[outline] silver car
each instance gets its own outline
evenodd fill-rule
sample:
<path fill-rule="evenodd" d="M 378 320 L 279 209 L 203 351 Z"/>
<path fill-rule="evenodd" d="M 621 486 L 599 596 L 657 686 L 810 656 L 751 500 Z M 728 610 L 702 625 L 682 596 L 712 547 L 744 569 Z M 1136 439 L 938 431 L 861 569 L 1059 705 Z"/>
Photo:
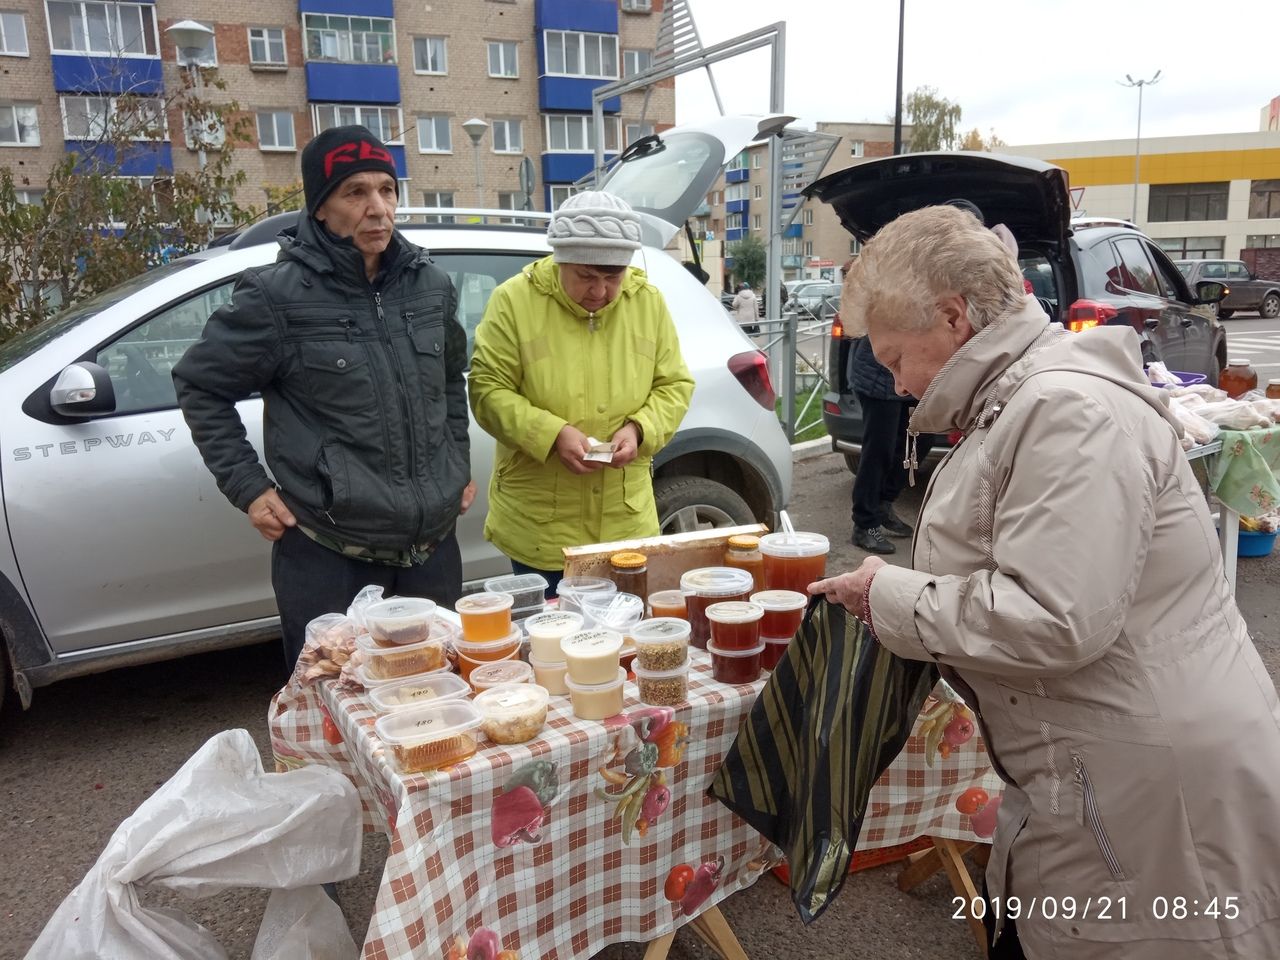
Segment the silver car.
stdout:
<path fill-rule="evenodd" d="M 0 702 L 11 684 L 28 706 L 33 689 L 67 677 L 261 640 L 279 633 L 269 573 L 270 546 L 222 496 L 199 456 L 176 404 L 170 371 L 246 268 L 274 260 L 279 223 L 263 222 L 228 243 L 151 270 L 0 347 L 0 626 Z M 713 295 L 663 249 L 727 162 L 751 142 L 779 129 L 789 118 L 722 118 L 711 128 L 676 128 L 661 135 L 662 148 L 625 158 L 609 175 L 604 187 L 626 197 L 643 216 L 647 242 L 635 259 L 668 300 L 696 386 L 691 406 L 673 442 L 655 458 L 655 495 L 664 532 L 762 520 L 770 523 L 789 500 L 792 453 L 776 418 L 766 359 L 732 322 Z M 408 239 L 429 249 L 460 292 L 459 319 L 472 336 L 493 288 L 548 251 L 544 226 L 508 222 L 448 223 L 448 212 L 403 212 Z M 472 470 L 481 494 L 458 528 L 467 581 L 508 571 L 509 562 L 482 538 L 494 441 L 472 425 Z M 238 405 L 250 439 L 261 452 L 262 401 L 255 397 Z"/>

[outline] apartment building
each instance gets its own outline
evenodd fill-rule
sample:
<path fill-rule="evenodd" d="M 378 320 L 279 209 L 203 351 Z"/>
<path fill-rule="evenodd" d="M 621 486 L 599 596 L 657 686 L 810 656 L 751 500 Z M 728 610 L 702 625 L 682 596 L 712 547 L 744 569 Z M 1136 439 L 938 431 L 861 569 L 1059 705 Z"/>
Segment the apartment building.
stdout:
<path fill-rule="evenodd" d="M 430 4 L 369 0 L 225 0 L 212 5 L 186 0 L 140 0 L 106 3 L 81 0 L 0 0 L 0 163 L 13 169 L 25 202 L 38 202 L 49 170 L 66 152 L 89 150 L 95 128 L 125 90 L 160 103 L 182 84 L 178 50 L 165 30 L 181 20 L 193 19 L 215 31 L 201 64 L 213 68 L 226 89 L 206 91 L 208 99 L 236 104 L 248 120 L 250 142 L 235 151 L 235 164 L 248 175 L 236 202 L 265 209 L 268 188 L 285 188 L 299 180 L 299 151 L 316 132 L 338 124 L 363 123 L 388 143 L 399 172 L 402 204 L 519 209 L 524 200 L 519 173 L 524 156 L 532 160 L 536 185 L 529 198 L 531 210 L 553 209 L 593 164 L 592 92 L 596 87 L 645 68 L 653 59 L 664 0 L 437 0 Z M 674 124 L 674 82 L 666 81 L 649 93 L 630 93 L 605 103 L 607 156 L 643 135 Z M 122 173 L 143 178 L 197 168 L 198 144 L 187 141 L 181 115 L 168 116 L 162 139 L 130 158 Z M 476 145 L 461 124 L 475 116 L 488 123 Z"/>
<path fill-rule="evenodd" d="M 732 274 L 731 244 L 751 235 L 767 244 L 771 229 L 770 172 L 768 143 L 753 144 L 733 160 L 708 194 L 704 205 L 697 211 L 693 227 L 710 263 L 715 263 L 717 256 L 723 253 L 725 275 Z M 784 234 L 782 261 L 783 279 L 837 279 L 838 268 L 857 250 L 857 243 L 841 225 L 829 206 L 816 201 L 805 201 Z M 826 175 L 871 158 L 893 155 L 893 124 L 819 122 L 814 130 L 840 139 L 821 175 Z M 904 127 L 904 136 L 909 142 L 910 128 Z"/>

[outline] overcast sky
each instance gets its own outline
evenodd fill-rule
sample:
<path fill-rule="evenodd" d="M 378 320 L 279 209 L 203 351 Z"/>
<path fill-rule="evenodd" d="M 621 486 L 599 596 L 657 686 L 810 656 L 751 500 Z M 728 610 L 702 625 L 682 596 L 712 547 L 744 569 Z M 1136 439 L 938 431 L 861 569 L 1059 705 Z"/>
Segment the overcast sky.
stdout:
<path fill-rule="evenodd" d="M 906 0 L 904 93 L 926 84 L 962 106 L 962 128 L 994 131 L 1010 145 L 1123 138 L 1135 135 L 1138 91 L 1117 85 L 1126 76 L 1148 78 L 1161 69 L 1160 81 L 1143 92 L 1142 137 L 1257 131 L 1260 109 L 1280 92 L 1280 3 L 1275 0 L 971 0 Z M 786 18 L 786 111 L 809 121 L 890 121 L 894 100 L 898 0 L 688 0 L 705 47 Z M 768 111 L 768 51 L 759 51 L 713 67 L 726 112 L 758 113 Z M 717 112 L 704 70 L 677 78 L 677 123 L 689 123 Z"/>

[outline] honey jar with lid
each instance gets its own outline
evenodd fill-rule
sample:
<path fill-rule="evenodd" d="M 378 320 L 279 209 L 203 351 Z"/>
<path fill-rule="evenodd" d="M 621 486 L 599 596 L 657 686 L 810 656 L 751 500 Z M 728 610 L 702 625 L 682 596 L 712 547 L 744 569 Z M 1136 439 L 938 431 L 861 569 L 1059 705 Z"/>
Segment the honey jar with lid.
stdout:
<path fill-rule="evenodd" d="M 1225 391 L 1231 399 L 1237 399 L 1244 394 L 1258 387 L 1258 378 L 1257 373 L 1247 359 L 1229 359 L 1227 367 L 1221 372 L 1219 379 L 1219 388 Z"/>
<path fill-rule="evenodd" d="M 647 555 L 638 552 L 628 551 L 613 554 L 610 558 L 610 578 L 616 586 L 619 593 L 625 593 L 644 598 L 648 596 L 647 575 Z"/>

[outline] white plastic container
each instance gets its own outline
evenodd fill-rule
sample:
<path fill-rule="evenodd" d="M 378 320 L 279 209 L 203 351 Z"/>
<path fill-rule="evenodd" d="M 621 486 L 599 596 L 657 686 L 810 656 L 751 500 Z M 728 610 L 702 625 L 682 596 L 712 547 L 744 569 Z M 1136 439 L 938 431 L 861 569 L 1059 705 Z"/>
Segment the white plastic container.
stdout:
<path fill-rule="evenodd" d="M 630 634 L 635 646 L 636 654 L 635 668 L 650 671 L 673 670 L 687 663 L 691 628 L 687 621 L 672 617 L 662 617 L 642 621 L 633 627 Z"/>
<path fill-rule="evenodd" d="M 540 733 L 545 723 L 549 700 L 548 691 L 539 685 L 528 683 L 496 685 L 475 696 L 474 705 L 482 717 L 481 730 L 490 741 L 500 744 L 512 744 L 523 743 L 533 739 Z"/>
<path fill-rule="evenodd" d="M 395 711 L 375 721 L 375 733 L 389 749 L 401 773 L 408 774 L 423 772 L 449 766 L 467 759 L 475 753 L 477 746 L 475 731 L 481 724 L 482 718 L 478 710 L 467 700 L 450 700 L 445 702 Z"/>
<path fill-rule="evenodd" d="M 527 663 L 518 659 L 508 659 L 480 664 L 472 669 L 470 677 L 470 685 L 478 694 L 496 686 L 532 683 L 533 677 L 533 668 Z"/>
<path fill-rule="evenodd" d="M 399 710 L 426 704 L 466 698 L 471 692 L 471 687 L 460 677 L 450 672 L 441 671 L 408 679 L 382 683 L 369 690 L 369 698 L 375 710 L 380 716 Z"/>
<path fill-rule="evenodd" d="M 567 665 L 563 660 L 559 661 L 546 662 L 531 656 L 529 662 L 534 674 L 534 682 L 546 689 L 553 696 L 566 696 L 569 692 L 567 681 Z"/>
<path fill-rule="evenodd" d="M 523 623 L 523 627 L 530 640 L 531 656 L 547 663 L 563 662 L 564 657 L 560 647 L 560 641 L 571 634 L 583 629 L 585 621 L 581 614 L 564 611 L 549 611 L 531 617 Z"/>
<path fill-rule="evenodd" d="M 587 629 L 600 628 L 625 634 L 644 617 L 645 607 L 644 599 L 623 592 L 602 596 L 583 596 L 580 602 Z"/>
<path fill-rule="evenodd" d="M 601 720 L 622 712 L 624 701 L 624 687 L 626 679 L 626 671 L 618 667 L 613 681 L 600 684 L 579 684 L 570 677 L 566 678 L 574 714 L 580 719 L 589 720 Z"/>
<path fill-rule="evenodd" d="M 593 684 L 608 683 L 618 670 L 623 638 L 621 634 L 610 630 L 597 629 L 582 631 L 572 634 L 561 641 L 561 650 L 568 667 L 569 679 L 580 684 Z"/>
<path fill-rule="evenodd" d="M 454 634 L 447 625 L 437 621 L 431 628 L 428 639 L 413 644 L 389 646 L 380 645 L 369 635 L 362 635 L 356 638 L 357 648 L 363 652 L 368 676 L 377 680 L 388 680 L 445 669 L 448 665 L 446 643 L 453 639 Z"/>
<path fill-rule="evenodd" d="M 616 584 L 607 579 L 591 577 L 566 577 L 561 580 L 557 587 L 560 609 L 568 612 L 581 613 L 580 599 L 585 596 L 600 596 L 617 592 Z"/>
<path fill-rule="evenodd" d="M 682 666 L 667 670 L 646 670 L 637 664 L 634 668 L 640 699 L 645 705 L 672 706 L 686 702 L 688 694 L 688 685 L 689 663 L 685 662 Z"/>
<path fill-rule="evenodd" d="M 548 584 L 545 578 L 538 574 L 512 574 L 505 576 L 490 578 L 484 582 L 484 592 L 510 594 L 513 599 L 513 610 L 517 610 L 543 604 Z"/>
<path fill-rule="evenodd" d="M 369 604 L 364 613 L 364 620 L 370 634 L 379 644 L 403 645 L 412 644 L 428 639 L 436 614 L 437 604 L 430 599 L 410 597 L 393 597 Z"/>

